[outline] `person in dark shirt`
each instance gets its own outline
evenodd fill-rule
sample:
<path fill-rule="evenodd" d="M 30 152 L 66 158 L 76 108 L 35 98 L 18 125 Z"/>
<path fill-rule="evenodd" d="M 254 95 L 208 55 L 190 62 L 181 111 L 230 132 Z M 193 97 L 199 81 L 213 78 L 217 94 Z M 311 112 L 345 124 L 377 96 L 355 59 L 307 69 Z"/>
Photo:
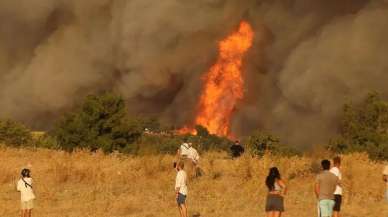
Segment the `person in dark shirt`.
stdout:
<path fill-rule="evenodd" d="M 239 157 L 243 152 L 244 154 L 244 149 L 243 147 L 238 140 L 230 147 L 232 157 L 235 158 Z"/>

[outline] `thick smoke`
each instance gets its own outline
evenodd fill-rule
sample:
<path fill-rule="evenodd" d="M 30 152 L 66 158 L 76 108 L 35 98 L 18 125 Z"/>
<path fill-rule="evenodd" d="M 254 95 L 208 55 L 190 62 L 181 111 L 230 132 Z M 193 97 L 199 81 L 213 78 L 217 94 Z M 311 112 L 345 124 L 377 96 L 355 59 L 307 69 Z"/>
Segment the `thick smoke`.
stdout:
<path fill-rule="evenodd" d="M 21 120 L 36 128 L 48 128 L 64 112 L 78 104 L 86 94 L 112 89 L 123 95 L 128 102 L 130 113 L 134 115 L 143 114 L 156 116 L 165 122 L 179 126 L 191 120 L 201 85 L 200 77 L 214 62 L 217 55 L 217 42 L 235 29 L 242 18 L 250 22 L 255 30 L 255 43 L 245 60 L 246 98 L 240 105 L 233 121 L 232 129 L 239 135 L 246 135 L 258 128 L 270 131 L 280 136 L 283 141 L 302 145 L 325 142 L 335 133 L 341 108 L 346 100 L 360 101 L 368 91 L 376 90 L 388 96 L 388 86 L 383 83 L 388 80 L 388 62 L 384 58 L 388 48 L 388 6 L 386 1 L 348 0 L 339 1 L 335 0 L 203 0 L 189 1 L 167 0 L 160 1 L 148 0 L 48 0 L 22 1 L 2 0 L 0 6 L 0 117 Z"/>

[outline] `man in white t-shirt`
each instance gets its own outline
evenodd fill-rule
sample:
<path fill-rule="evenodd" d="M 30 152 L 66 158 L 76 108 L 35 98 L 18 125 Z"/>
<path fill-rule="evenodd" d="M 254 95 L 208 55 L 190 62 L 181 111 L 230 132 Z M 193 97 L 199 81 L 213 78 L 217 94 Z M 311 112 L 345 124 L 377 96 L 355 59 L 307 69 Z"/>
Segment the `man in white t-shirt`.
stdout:
<path fill-rule="evenodd" d="M 386 202 L 388 202 L 388 165 L 386 165 L 383 171 L 383 179 L 386 184 L 386 189 L 385 194 Z"/>
<path fill-rule="evenodd" d="M 187 142 L 183 142 L 178 150 L 178 155 L 181 157 L 187 157 L 191 154 L 190 153 L 191 144 Z"/>
<path fill-rule="evenodd" d="M 341 209 L 342 199 L 342 187 L 339 185 L 337 185 L 335 190 L 334 195 L 335 204 L 333 208 L 333 217 L 337 217 L 341 216 L 339 214 Z M 330 172 L 337 176 L 340 182 L 341 182 L 342 178 L 342 175 L 340 169 L 341 163 L 341 159 L 338 155 L 337 157 L 333 158 L 333 165 L 334 165 L 330 170 Z"/>
<path fill-rule="evenodd" d="M 177 152 L 177 157 L 174 163 L 174 167 L 176 167 L 176 162 L 180 160 L 182 160 L 189 159 L 191 162 L 194 169 L 195 170 L 190 170 L 189 168 L 189 174 L 193 175 L 194 177 L 198 177 L 202 175 L 202 171 L 199 166 L 199 161 L 200 157 L 196 149 L 193 147 L 191 142 L 187 142 L 187 140 L 186 139 L 178 149 Z"/>
<path fill-rule="evenodd" d="M 196 149 L 192 147 L 192 145 L 193 144 L 189 143 L 190 148 L 189 149 L 189 155 L 187 157 L 192 160 L 192 161 L 196 166 L 199 162 L 199 158 L 200 158 L 198 153 Z"/>
<path fill-rule="evenodd" d="M 187 212 L 186 199 L 188 191 L 187 186 L 187 175 L 185 171 L 184 170 L 184 163 L 183 161 L 179 161 L 176 168 L 178 172 L 177 173 L 175 184 L 175 187 L 176 199 L 179 211 L 181 217 L 188 217 Z"/>
<path fill-rule="evenodd" d="M 186 158 L 191 159 L 191 160 L 195 166 L 196 165 L 199 163 L 199 158 L 200 158 L 198 153 L 196 149 L 192 147 L 192 143 L 188 142 L 184 142 L 180 147 L 177 152 L 178 156 L 178 158 Z"/>

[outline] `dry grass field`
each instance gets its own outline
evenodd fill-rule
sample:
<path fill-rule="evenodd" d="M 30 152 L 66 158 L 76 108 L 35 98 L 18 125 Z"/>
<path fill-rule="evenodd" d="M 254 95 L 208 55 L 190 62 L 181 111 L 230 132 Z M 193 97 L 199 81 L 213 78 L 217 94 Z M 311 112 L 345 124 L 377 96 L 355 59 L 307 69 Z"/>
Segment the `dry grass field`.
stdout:
<path fill-rule="evenodd" d="M 89 216 L 108 217 L 169 217 L 178 216 L 173 191 L 175 172 L 172 167 L 173 156 L 155 156 L 133 157 L 117 154 L 105 155 L 101 153 L 91 153 L 80 151 L 71 154 L 59 151 L 16 149 L 0 147 L 0 217 L 13 217 L 19 215 L 19 195 L 14 188 L 20 169 L 28 164 L 31 168 L 34 181 L 34 187 L 37 198 L 33 216 L 40 217 L 85 217 Z M 202 177 L 190 180 L 188 202 L 190 215 L 197 213 L 204 217 L 250 217 L 264 216 L 264 202 L 266 191 L 263 181 L 267 172 L 268 168 L 275 165 L 279 167 L 289 186 L 289 193 L 286 199 L 286 212 L 283 216 L 292 217 L 311 217 L 316 216 L 316 201 L 313 194 L 314 168 L 322 156 L 316 157 L 275 157 L 267 155 L 260 159 L 245 156 L 237 160 L 228 159 L 226 153 L 204 153 L 202 157 L 201 166 L 205 173 Z M 382 164 L 371 162 L 365 154 L 354 154 L 343 157 L 343 166 L 344 186 L 345 190 L 343 212 L 343 217 L 388 217 L 388 205 L 383 202 L 384 185 L 381 178 Z"/>

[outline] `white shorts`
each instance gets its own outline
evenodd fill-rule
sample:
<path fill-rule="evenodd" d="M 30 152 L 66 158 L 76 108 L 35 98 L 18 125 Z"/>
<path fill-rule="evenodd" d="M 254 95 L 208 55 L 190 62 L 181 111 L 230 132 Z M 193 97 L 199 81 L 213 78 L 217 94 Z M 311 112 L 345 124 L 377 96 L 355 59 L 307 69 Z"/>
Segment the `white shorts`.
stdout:
<path fill-rule="evenodd" d="M 21 209 L 24 210 L 28 210 L 33 209 L 33 198 L 32 200 L 26 201 L 21 201 Z"/>

